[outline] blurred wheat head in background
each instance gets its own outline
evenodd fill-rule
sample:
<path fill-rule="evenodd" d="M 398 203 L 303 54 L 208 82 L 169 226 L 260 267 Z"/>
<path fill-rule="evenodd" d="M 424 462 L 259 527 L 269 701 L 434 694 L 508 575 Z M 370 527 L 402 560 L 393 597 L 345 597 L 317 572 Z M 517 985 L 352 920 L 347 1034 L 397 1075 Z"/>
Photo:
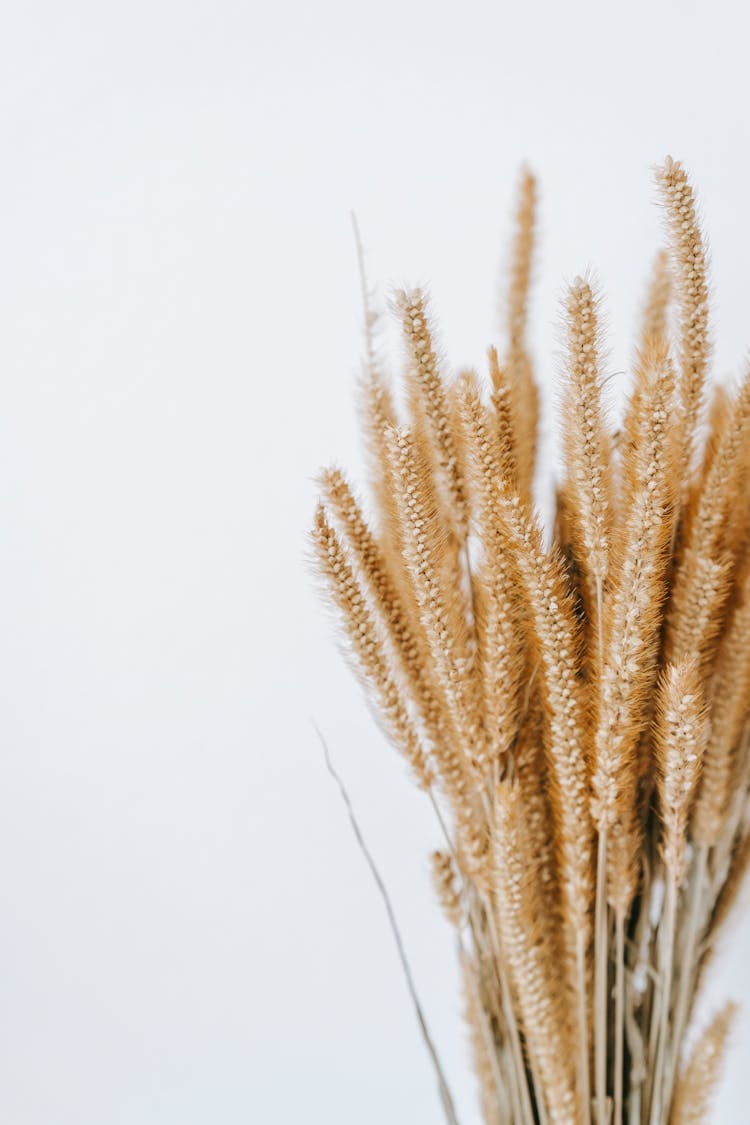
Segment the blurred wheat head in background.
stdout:
<path fill-rule="evenodd" d="M 425 297 L 419 290 L 398 293 L 394 304 L 405 342 L 405 408 L 398 413 L 374 343 L 375 319 L 365 294 L 367 356 L 361 410 L 370 459 L 373 519 L 369 519 L 339 469 L 323 471 L 312 537 L 318 570 L 341 619 L 348 652 L 386 730 L 435 809 L 442 843 L 431 859 L 437 893 L 456 935 L 483 1114 L 487 1124 L 704 1122 L 733 1012 L 730 1004 L 696 1035 L 687 1058 L 683 1047 L 698 986 L 718 934 L 736 899 L 750 849 L 750 370 L 732 391 L 709 385 L 710 333 L 705 249 L 690 183 L 681 165 L 669 157 L 655 174 L 667 237 L 647 293 L 628 401 L 619 428 L 611 428 L 602 396 L 603 365 L 597 296 L 588 280 L 578 278 L 565 294 L 561 424 L 563 459 L 553 531 L 546 533 L 533 506 L 539 401 L 525 333 L 535 224 L 535 183 L 527 172 L 521 180 L 508 288 L 505 354 L 489 349 L 487 376 L 469 370 L 448 381 L 441 369 Z M 440 1086 L 447 1121 L 458 1117 L 441 1071 Z"/>

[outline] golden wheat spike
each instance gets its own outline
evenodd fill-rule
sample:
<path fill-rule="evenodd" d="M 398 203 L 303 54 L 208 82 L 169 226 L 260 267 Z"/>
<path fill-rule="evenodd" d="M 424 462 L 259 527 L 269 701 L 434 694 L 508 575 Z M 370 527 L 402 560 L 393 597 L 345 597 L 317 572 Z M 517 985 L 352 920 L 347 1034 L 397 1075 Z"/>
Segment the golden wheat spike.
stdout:
<path fill-rule="evenodd" d="M 532 500 L 538 434 L 539 398 L 527 345 L 528 300 L 534 252 L 537 192 L 535 179 L 528 170 L 523 170 L 519 185 L 514 238 L 511 253 L 506 311 L 508 342 L 507 371 L 512 397 L 515 432 L 517 436 L 517 460 L 518 488 L 527 503 Z"/>
<path fill-rule="evenodd" d="M 521 443 L 513 403 L 513 392 L 507 368 L 500 365 L 496 347 L 489 347 L 488 352 L 489 371 L 492 385 L 491 400 L 492 415 L 496 432 L 497 447 L 501 453 L 502 472 L 507 482 L 517 489 L 519 473 L 518 464 L 518 448 Z"/>
<path fill-rule="evenodd" d="M 533 681 L 533 672 L 527 669 L 526 675 L 530 681 L 526 693 L 530 697 L 522 713 L 522 718 L 513 752 L 513 765 L 519 788 L 525 816 L 528 851 L 527 860 L 538 884 L 540 896 L 547 917 L 562 919 L 562 910 L 554 847 L 554 819 L 549 794 L 548 767 L 545 760 L 544 745 L 544 716 L 540 698 Z M 555 927 L 553 943 L 559 945 L 559 927 Z"/>
<path fill-rule="evenodd" d="M 665 638 L 665 655 L 670 662 L 678 662 L 696 653 L 702 662 L 710 659 L 714 643 L 721 627 L 723 610 L 731 587 L 732 557 L 726 552 L 715 558 L 708 557 L 690 548 L 685 548 L 681 556 L 670 599 Z"/>
<path fill-rule="evenodd" d="M 733 788 L 737 748 L 747 714 L 750 695 L 750 570 L 742 583 L 717 651 L 709 693 L 710 721 L 709 738 L 704 759 L 703 772 L 692 812 L 691 831 L 695 840 L 707 846 L 715 845 L 721 836 Z"/>
<path fill-rule="evenodd" d="M 695 490 L 696 494 L 700 494 L 704 490 L 707 477 L 723 436 L 729 424 L 733 401 L 729 388 L 723 383 L 716 383 L 712 389 L 707 421 L 707 433 L 704 450 L 703 462 Z"/>
<path fill-rule="evenodd" d="M 588 805 L 588 766 L 586 758 L 586 718 L 579 675 L 580 663 L 580 638 L 560 557 L 544 549 L 540 528 L 516 496 L 503 495 L 503 512 L 519 586 L 523 593 L 527 617 L 531 627 L 530 646 L 540 670 L 540 684 L 548 728 L 545 744 L 550 780 L 550 793 L 555 821 L 555 837 L 566 907 L 565 920 L 573 939 L 588 934 L 592 889 L 591 858 L 591 823 Z"/>
<path fill-rule="evenodd" d="M 750 543 L 748 536 L 750 529 L 750 434 L 746 433 L 744 445 L 738 457 L 737 488 L 737 502 L 729 510 L 723 538 L 727 550 L 735 561 L 735 565 L 740 567 L 742 560 L 750 555 Z"/>
<path fill-rule="evenodd" d="M 668 315 L 673 286 L 668 251 L 659 250 L 653 266 L 642 314 L 642 320 L 629 395 L 626 403 L 621 432 L 618 436 L 619 449 L 638 442 L 638 426 L 643 417 L 642 397 L 647 391 L 642 382 L 647 373 L 640 358 L 655 347 L 668 348 Z"/>
<path fill-rule="evenodd" d="M 380 365 L 376 343 L 380 321 L 380 314 L 374 302 L 374 295 L 368 282 L 365 264 L 365 251 L 358 223 L 353 211 L 351 216 L 358 267 L 363 317 L 363 330 L 365 345 L 365 370 L 370 376 L 375 377 L 380 373 Z"/>
<path fill-rule="evenodd" d="M 682 454 L 680 460 L 680 472 L 684 473 L 691 468 L 696 446 L 698 428 L 704 405 L 706 380 L 711 350 L 709 332 L 709 302 L 706 253 L 697 214 L 693 189 L 681 164 L 669 157 L 655 172 L 665 217 L 679 314 L 679 331 L 678 348 L 680 368 L 679 386 L 682 409 L 684 413 Z"/>
<path fill-rule="evenodd" d="M 473 612 L 469 594 L 468 560 L 466 540 L 469 516 L 463 470 L 460 434 L 457 430 L 453 397 L 450 390 L 443 382 L 430 324 L 427 300 L 420 289 L 396 293 L 396 303 L 407 353 L 406 382 L 409 429 L 419 460 L 425 466 L 424 482 L 429 488 L 430 502 L 441 530 L 442 544 L 440 554 L 442 581 L 454 591 L 453 596 L 458 612 L 467 619 L 469 645 L 474 645 L 471 620 Z M 392 485 L 392 497 L 397 488 Z"/>
<path fill-rule="evenodd" d="M 516 353 L 525 349 L 528 317 L 528 300 L 531 278 L 535 237 L 537 190 L 535 178 L 528 168 L 523 168 L 519 181 L 515 219 L 515 228 L 509 268 L 509 283 L 507 299 L 507 316 L 510 351 Z"/>
<path fill-rule="evenodd" d="M 682 552 L 675 575 L 667 625 L 666 652 L 671 661 L 681 660 L 686 654 L 697 654 L 706 660 L 711 654 L 711 647 L 721 627 L 723 606 L 730 589 L 733 560 L 726 543 L 726 531 L 730 514 L 741 502 L 740 488 L 742 480 L 743 456 L 750 433 L 750 371 L 748 371 L 734 398 L 715 420 L 719 427 L 707 454 L 705 472 L 698 488 L 686 510 Z"/>
<path fill-rule="evenodd" d="M 406 429 L 391 431 L 389 438 L 389 456 L 394 485 L 394 499 L 400 516 L 405 560 L 413 581 L 423 626 L 429 642 L 442 688 L 448 700 L 454 725 L 462 739 L 468 761 L 479 767 L 485 760 L 486 749 L 467 635 L 467 630 L 458 591 L 454 588 L 445 589 L 440 580 L 444 546 L 429 480 L 429 468 L 419 454 L 414 438 Z"/>
<path fill-rule="evenodd" d="M 323 505 L 316 509 L 312 538 L 317 556 L 319 571 L 339 612 L 364 684 L 373 694 L 378 711 L 392 740 L 408 761 L 419 786 L 428 790 L 433 781 L 426 756 L 398 687 L 391 674 L 366 596 L 354 573 L 340 540 L 326 517 Z"/>
<path fill-rule="evenodd" d="M 624 507 L 605 621 L 605 657 L 599 685 L 599 702 L 593 777 L 593 814 L 600 833 L 614 827 L 623 808 L 633 800 L 637 776 L 636 749 L 647 718 L 646 701 L 657 674 L 656 663 L 676 486 L 670 441 L 671 412 L 674 389 L 673 369 L 664 347 L 655 346 L 641 358 L 643 393 L 635 428 L 639 438 L 623 452 Z"/>
<path fill-rule="evenodd" d="M 747 449 L 750 438 L 750 371 L 748 371 L 736 393 L 730 398 L 720 392 L 715 395 L 708 440 L 701 474 L 686 509 L 682 537 L 683 546 L 674 580 L 667 634 L 667 650 L 671 656 L 691 651 L 710 657 L 711 645 L 721 625 L 723 605 L 731 585 L 731 571 L 735 561 L 732 549 L 737 547 L 730 530 L 735 513 L 743 508 L 742 492 Z"/>
<path fill-rule="evenodd" d="M 402 671 L 406 685 L 423 722 L 428 737 L 433 745 L 438 745 L 448 738 L 455 738 L 447 715 L 444 701 L 435 690 L 430 655 L 421 632 L 413 626 L 387 562 L 341 470 L 330 468 L 320 474 L 321 492 L 325 503 L 337 521 L 350 555 L 356 563 L 372 593 L 374 609 L 383 622 Z"/>
<path fill-rule="evenodd" d="M 613 442 L 617 452 L 638 443 L 638 423 L 643 420 L 642 398 L 648 391 L 642 380 L 648 376 L 640 357 L 657 347 L 668 348 L 669 335 L 668 316 L 673 287 L 669 257 L 667 250 L 660 250 L 655 258 L 642 312 L 642 318 L 630 389 L 626 404 L 621 428 Z M 613 489 L 619 503 L 622 483 L 619 473 L 614 479 Z"/>
<path fill-rule="evenodd" d="M 480 872 L 485 862 L 488 831 L 477 796 L 477 787 L 487 760 L 485 732 L 482 723 L 481 698 L 468 638 L 468 632 L 461 595 L 453 582 L 445 583 L 446 571 L 443 566 L 444 536 L 436 507 L 427 465 L 410 433 L 403 429 L 389 433 L 389 462 L 394 491 L 393 501 L 399 514 L 405 563 L 412 581 L 421 621 L 431 651 L 438 690 L 446 700 L 452 728 L 458 740 L 443 739 L 435 748 L 443 785 L 452 803 L 463 857 L 472 875 Z"/>
<path fill-rule="evenodd" d="M 611 545 L 611 444 L 604 416 L 602 397 L 601 348 L 597 304 L 590 283 L 579 278 L 569 288 L 566 304 L 567 350 L 564 376 L 563 435 L 567 476 L 566 487 L 567 515 L 571 522 L 574 551 L 583 569 L 587 616 L 591 624 L 592 641 L 596 643 L 596 662 L 602 658 L 602 597 L 608 573 Z"/>
<path fill-rule="evenodd" d="M 508 535 L 498 494 L 506 477 L 505 465 L 509 452 L 501 447 L 497 428 L 493 426 L 480 399 L 475 379 L 467 376 L 457 386 L 457 407 L 462 427 L 467 457 L 467 478 L 472 504 L 476 507 L 479 538 L 482 548 L 482 558 L 474 574 L 478 654 L 484 689 L 484 705 L 489 752 L 493 764 L 500 764 L 507 755 L 517 730 L 518 698 L 524 663 L 519 616 L 519 602 L 515 586 L 516 576 L 509 557 Z"/>
<path fill-rule="evenodd" d="M 448 852 L 436 850 L 431 853 L 431 861 L 433 884 L 439 901 L 447 919 L 456 927 L 460 926 L 463 915 L 459 888 L 457 884 L 457 874 L 452 857 Z"/>
<path fill-rule="evenodd" d="M 392 487 L 389 475 L 386 437 L 388 430 L 397 425 L 397 416 L 392 394 L 389 385 L 379 373 L 367 371 L 361 381 L 359 399 L 359 411 L 369 471 L 369 479 L 383 552 L 397 574 L 401 551 L 400 532 L 390 499 Z"/>
<path fill-rule="evenodd" d="M 654 737 L 656 762 L 658 773 L 659 810 L 662 827 L 661 853 L 669 876 L 677 886 L 682 882 L 685 866 L 686 832 L 689 807 L 701 768 L 705 750 L 707 720 L 697 662 L 693 660 L 666 669 L 659 687 Z"/>
<path fill-rule="evenodd" d="M 453 589 L 456 603 L 462 602 L 460 613 L 466 618 L 468 643 L 473 646 L 472 626 L 473 608 L 471 604 L 467 541 L 469 511 L 464 476 L 462 436 L 457 423 L 455 397 L 450 387 L 445 387 L 445 403 L 452 446 L 460 477 L 463 497 L 461 522 L 455 517 L 455 506 L 447 490 L 446 479 L 438 463 L 431 427 L 417 383 L 410 378 L 407 387 L 408 415 L 410 419 L 409 430 L 418 461 L 427 469 L 422 479 L 434 514 L 441 541 L 440 561 L 441 581 L 446 588 Z M 395 484 L 391 492 L 395 495 Z"/>
<path fill-rule="evenodd" d="M 671 1125 L 707 1125 L 711 1099 L 715 1088 L 731 1028 L 737 1009 L 733 1003 L 727 1003 L 717 1014 L 699 1038 L 681 1075 L 676 1089 L 673 1108 L 669 1120 Z"/>
<path fill-rule="evenodd" d="M 641 348 L 647 347 L 652 340 L 666 341 L 668 333 L 668 317 L 670 300 L 672 295 L 672 279 L 668 252 L 662 248 L 657 254 L 653 264 L 643 311 L 641 329 Z"/>
<path fill-rule="evenodd" d="M 439 363 L 433 341 L 426 299 L 420 288 L 407 291 L 400 291 L 395 295 L 407 351 L 409 384 L 418 402 L 429 441 L 429 450 L 445 490 L 448 519 L 455 527 L 460 539 L 464 539 L 467 519 L 465 491 L 460 469 L 460 463 L 450 416 L 450 410 L 440 373 Z"/>
<path fill-rule="evenodd" d="M 686 543 L 700 554 L 714 557 L 723 542 L 723 533 L 730 510 L 738 503 L 744 456 L 750 434 L 750 368 L 728 403 L 720 396 L 713 411 L 710 453 L 703 478 L 686 516 Z"/>

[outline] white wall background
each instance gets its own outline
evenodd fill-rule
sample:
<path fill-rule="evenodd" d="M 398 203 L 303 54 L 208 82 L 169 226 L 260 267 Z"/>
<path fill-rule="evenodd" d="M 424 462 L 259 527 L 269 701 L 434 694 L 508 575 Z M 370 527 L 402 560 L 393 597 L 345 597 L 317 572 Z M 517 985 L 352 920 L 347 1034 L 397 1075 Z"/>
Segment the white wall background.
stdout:
<path fill-rule="evenodd" d="M 440 1120 L 436 1096 L 382 911 L 321 758 L 310 717 L 323 728 L 396 902 L 420 987 L 467 1125 L 476 1122 L 449 937 L 428 892 L 426 854 L 435 837 L 427 812 L 377 731 L 334 647 L 303 563 L 315 468 L 332 458 L 360 470 L 353 395 L 360 350 L 357 280 L 348 209 L 356 208 L 368 247 L 370 275 L 381 282 L 429 280 L 451 360 L 479 363 L 496 330 L 497 284 L 519 163 L 527 159 L 541 177 L 543 243 L 534 302 L 535 351 L 545 384 L 554 372 L 554 324 L 562 280 L 593 264 L 606 291 L 614 372 L 625 371 L 644 281 L 659 234 L 649 168 L 668 151 L 685 160 L 700 188 L 713 251 L 718 371 L 735 371 L 749 342 L 748 100 L 747 21 L 736 3 L 470 3 L 231 2 L 31 3 L 5 6 L 0 23 L 0 926 L 0 1120 L 8 1125 L 403 1125 Z M 716 1122 L 749 1121 L 748 1005 L 726 1071 Z M 732 932 L 726 964 L 708 999 L 750 998 L 749 922 Z"/>

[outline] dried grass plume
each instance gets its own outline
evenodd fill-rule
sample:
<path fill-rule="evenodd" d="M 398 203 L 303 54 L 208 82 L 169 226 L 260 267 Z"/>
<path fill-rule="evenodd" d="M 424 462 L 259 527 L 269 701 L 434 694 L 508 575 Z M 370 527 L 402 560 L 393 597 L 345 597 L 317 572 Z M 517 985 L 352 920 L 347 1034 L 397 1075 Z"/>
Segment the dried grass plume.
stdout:
<path fill-rule="evenodd" d="M 733 1009 L 722 1009 L 683 1057 L 696 991 L 750 861 L 750 369 L 745 366 L 733 390 L 712 383 L 708 258 L 694 190 L 682 165 L 668 157 L 654 176 L 667 238 L 651 269 L 622 418 L 612 417 L 604 399 L 605 367 L 598 293 L 587 275 L 574 280 L 563 297 L 564 355 L 560 374 L 562 469 L 556 485 L 557 509 L 549 531 L 535 508 L 539 403 L 528 328 L 537 220 L 537 188 L 530 171 L 521 176 L 498 339 L 479 369 L 450 374 L 437 343 L 432 311 L 421 289 L 399 291 L 391 305 L 403 339 L 404 394 L 393 393 L 373 337 L 379 322 L 363 277 L 366 332 L 361 414 L 368 455 L 369 500 L 361 500 L 338 468 L 323 471 L 311 539 L 318 574 L 338 615 L 344 646 L 379 721 L 436 814 L 436 846 L 430 861 L 435 893 L 456 939 L 470 1040 L 485 1125 L 695 1125 L 706 1120 Z M 418 1008 L 449 1123 L 458 1116 Z"/>

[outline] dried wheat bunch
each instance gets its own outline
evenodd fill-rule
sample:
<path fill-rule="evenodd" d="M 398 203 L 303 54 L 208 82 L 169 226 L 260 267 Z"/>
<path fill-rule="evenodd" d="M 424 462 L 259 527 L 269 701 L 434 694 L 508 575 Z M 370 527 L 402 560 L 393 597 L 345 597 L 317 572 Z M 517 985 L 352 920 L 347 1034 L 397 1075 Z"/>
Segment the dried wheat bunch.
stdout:
<path fill-rule="evenodd" d="M 547 535 L 533 506 L 539 403 L 525 331 L 537 201 L 533 177 L 522 176 L 504 317 L 505 354 L 489 349 L 487 377 L 472 371 L 447 379 L 423 292 L 399 291 L 393 304 L 405 341 L 404 410 L 397 410 L 374 343 L 375 318 L 366 301 L 367 347 L 361 411 L 370 458 L 373 518 L 368 517 L 339 469 L 324 471 L 312 537 L 319 572 L 340 615 L 351 657 L 386 731 L 436 810 L 442 840 L 432 859 L 436 891 L 457 939 L 482 1106 L 487 1125 L 703 1122 L 732 1012 L 727 1006 L 683 1057 L 696 991 L 719 929 L 733 907 L 750 852 L 750 369 L 732 390 L 709 386 L 710 334 L 706 254 L 692 187 L 681 165 L 669 157 L 655 174 L 667 239 L 649 285 L 627 405 L 615 432 L 603 397 L 604 367 L 598 296 L 589 279 L 574 280 L 564 300 L 565 351 L 561 381 L 563 465 L 553 532 Z M 458 1120 L 440 1075 L 448 1121 Z"/>

